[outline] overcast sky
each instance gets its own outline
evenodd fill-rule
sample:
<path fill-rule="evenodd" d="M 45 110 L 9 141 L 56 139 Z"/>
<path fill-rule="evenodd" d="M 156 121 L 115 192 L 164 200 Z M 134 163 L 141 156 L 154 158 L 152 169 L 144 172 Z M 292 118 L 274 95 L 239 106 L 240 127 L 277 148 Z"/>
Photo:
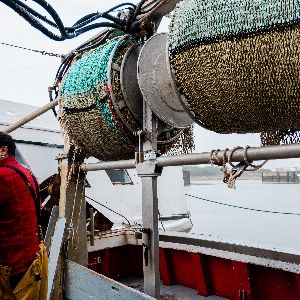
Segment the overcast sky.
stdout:
<path fill-rule="evenodd" d="M 55 74 L 60 63 L 60 59 L 42 55 L 5 46 L 0 45 L 0 98 L 3 99 L 38 106 L 42 106 L 48 102 L 47 88 L 53 84 Z M 89 38 L 97 33 L 97 29 L 91 32 L 83 35 L 75 39 L 61 42 L 52 41 L 41 33 L 31 26 L 13 11 L 0 2 L 0 42 L 8 43 L 30 48 L 48 51 L 60 54 L 65 54 Z M 76 0 L 51 0 L 50 3 L 57 11 L 63 21 L 65 26 L 70 26 L 78 19 L 87 14 L 98 11 L 100 12 L 125 1 L 109 0 L 103 0 L 99 1 L 91 0 L 86 0 L 82 1 Z M 208 131 L 196 126 L 195 130 L 196 150 L 198 152 L 208 151 L 219 148 L 222 149 L 239 145 L 259 146 L 260 142 L 258 134 L 239 135 L 221 135 Z M 267 165 L 272 168 L 288 165 L 293 166 L 300 165 L 300 160 L 291 160 L 289 161 L 271 162 Z M 162 25 L 160 31 L 168 31 L 167 19 Z M 32 1 L 27 1 L 27 4 L 32 5 Z M 40 12 L 44 13 L 37 5 Z"/>

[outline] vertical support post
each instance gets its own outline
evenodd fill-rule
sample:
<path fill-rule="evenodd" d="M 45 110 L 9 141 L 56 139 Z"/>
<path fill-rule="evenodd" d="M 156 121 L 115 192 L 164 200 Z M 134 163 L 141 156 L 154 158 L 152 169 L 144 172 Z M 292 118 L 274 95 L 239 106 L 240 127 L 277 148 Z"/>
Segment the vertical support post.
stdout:
<path fill-rule="evenodd" d="M 63 237 L 60 245 L 59 246 L 62 251 L 55 267 L 56 270 L 53 284 L 50 283 L 53 288 L 53 292 L 49 291 L 48 295 L 51 295 L 51 299 L 64 299 L 64 292 L 63 288 L 64 284 L 64 266 L 66 257 L 72 261 L 87 267 L 88 263 L 87 241 L 86 220 L 86 210 L 85 195 L 84 191 L 85 187 L 85 174 L 81 172 L 79 166 L 83 162 L 83 158 L 75 152 L 75 148 L 70 147 L 68 137 L 65 140 L 64 154 L 58 156 L 61 180 L 59 207 L 59 215 L 58 222 L 61 220 L 65 220 L 65 228 Z"/>
<path fill-rule="evenodd" d="M 158 212 L 157 189 L 157 176 L 150 177 L 150 176 L 141 177 L 142 181 L 142 193 L 143 201 L 142 205 L 143 209 L 142 214 L 143 222 L 143 226 L 146 230 L 143 234 L 144 258 L 144 292 L 149 295 L 159 300 L 160 290 L 159 261 L 159 243 L 158 220 Z"/>
<path fill-rule="evenodd" d="M 81 172 L 79 167 L 82 162 L 82 159 L 79 154 L 74 153 L 75 150 L 66 145 L 65 146 L 64 154 L 59 157 L 60 166 L 61 182 L 59 209 L 59 217 L 66 217 L 66 225 L 67 231 L 65 239 L 68 243 L 67 251 L 68 259 L 81 265 L 87 267 L 88 263 L 87 241 L 86 218 L 85 187 L 85 173 Z M 65 143 L 69 143 L 67 139 Z"/>
<path fill-rule="evenodd" d="M 157 299 L 160 297 L 160 285 L 159 262 L 159 242 L 158 219 L 158 209 L 157 186 L 157 177 L 161 175 L 162 168 L 159 170 L 156 165 L 157 149 L 157 120 L 153 114 L 149 106 L 144 101 L 144 126 L 143 131 L 146 137 L 143 142 L 143 150 L 145 154 L 145 159 L 143 163 L 137 164 L 137 171 L 142 183 L 142 207 L 143 229 L 144 227 L 143 238 L 144 264 L 144 292 L 149 295 Z"/>
<path fill-rule="evenodd" d="M 89 210 L 90 220 L 90 231 L 89 235 L 90 239 L 90 245 L 93 246 L 94 246 L 94 239 L 95 235 L 94 224 L 94 210 L 92 206 Z"/>

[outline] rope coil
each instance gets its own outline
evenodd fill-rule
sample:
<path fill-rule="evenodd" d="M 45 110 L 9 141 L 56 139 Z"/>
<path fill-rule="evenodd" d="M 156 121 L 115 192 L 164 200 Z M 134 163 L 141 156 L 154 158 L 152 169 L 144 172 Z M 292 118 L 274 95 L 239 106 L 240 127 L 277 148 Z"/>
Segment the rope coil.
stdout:
<path fill-rule="evenodd" d="M 223 182 L 227 184 L 229 188 L 236 188 L 236 182 L 237 178 L 241 176 L 244 172 L 248 172 L 255 171 L 263 167 L 267 162 L 267 160 L 258 165 L 254 165 L 249 159 L 247 153 L 250 147 L 250 146 L 246 145 L 245 147 L 237 146 L 232 149 L 226 148 L 223 152 L 222 166 L 220 169 L 223 174 Z M 216 165 L 220 166 L 221 164 L 218 153 L 222 150 L 218 149 L 219 150 L 212 150 L 210 153 L 210 161 L 212 165 Z M 232 164 L 232 157 L 235 151 L 243 149 L 243 157 L 244 161 L 236 165 Z M 231 169 L 227 166 L 228 164 L 231 168 Z"/>

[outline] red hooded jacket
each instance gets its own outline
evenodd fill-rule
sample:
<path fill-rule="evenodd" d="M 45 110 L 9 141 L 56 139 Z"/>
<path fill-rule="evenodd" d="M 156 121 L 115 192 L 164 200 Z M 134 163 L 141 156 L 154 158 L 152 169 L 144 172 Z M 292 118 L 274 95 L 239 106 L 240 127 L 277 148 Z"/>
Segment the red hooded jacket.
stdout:
<path fill-rule="evenodd" d="M 18 163 L 12 155 L 0 161 L 0 265 L 12 267 L 12 275 L 18 274 L 26 271 L 34 260 L 39 249 L 39 240 L 37 234 L 37 220 L 34 201 L 29 189 L 20 175 L 13 170 L 3 167 L 4 165 L 8 165 L 16 167 L 24 173 L 35 190 L 35 183 L 29 171 Z"/>

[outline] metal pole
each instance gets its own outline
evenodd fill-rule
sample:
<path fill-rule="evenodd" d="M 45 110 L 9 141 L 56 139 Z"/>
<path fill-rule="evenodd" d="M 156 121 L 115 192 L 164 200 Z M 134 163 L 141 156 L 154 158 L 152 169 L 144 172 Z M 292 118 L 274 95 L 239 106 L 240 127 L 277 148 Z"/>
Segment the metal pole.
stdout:
<path fill-rule="evenodd" d="M 121 160 L 119 161 L 104 162 L 98 163 L 86 164 L 82 164 L 80 167 L 81 171 L 85 172 L 90 171 L 106 170 L 113 169 L 133 169 L 136 167 L 136 163 L 135 160 Z M 100 170 L 99 168 L 100 166 Z"/>
<path fill-rule="evenodd" d="M 145 153 L 144 162 L 137 164 L 137 171 L 142 183 L 142 206 L 143 232 L 144 272 L 144 292 L 149 295 L 157 299 L 160 299 L 160 284 L 159 261 L 159 242 L 158 219 L 158 209 L 157 186 L 157 178 L 162 173 L 157 171 L 156 162 L 157 140 L 157 120 L 153 114 L 149 106 L 144 101 L 144 122 L 143 129 L 148 138 L 144 138 L 143 145 L 143 150 Z"/>
<path fill-rule="evenodd" d="M 143 226 L 144 230 L 142 239 L 144 255 L 144 265 L 143 269 L 144 275 L 144 292 L 154 298 L 159 299 L 160 297 L 160 284 L 159 261 L 159 241 L 158 218 L 158 209 L 157 186 L 157 180 L 158 174 L 141 175 L 142 187 L 142 212 Z M 145 165 L 148 163 L 144 163 Z"/>
<path fill-rule="evenodd" d="M 264 147 L 257 147 L 249 148 L 247 152 L 247 156 L 250 161 L 265 160 L 272 160 L 294 158 L 300 158 L 300 144 L 292 144 L 290 145 L 284 145 Z M 210 152 L 205 152 L 207 153 L 192 154 L 173 156 L 164 156 L 157 158 L 157 166 L 162 167 L 172 166 L 191 165 L 210 164 Z M 134 160 L 128 160 L 126 161 L 120 161 L 108 162 L 93 164 L 85 164 L 81 165 L 81 170 L 86 172 L 87 171 L 92 171 L 112 169 L 119 169 L 123 168 L 130 169 L 134 169 L 136 166 Z M 244 152 L 242 149 L 238 149 L 233 153 L 231 161 L 234 162 L 244 162 Z M 219 151 L 217 155 L 218 160 L 222 165 L 223 159 L 224 151 Z M 227 156 L 228 158 L 229 153 L 228 151 Z"/>
<path fill-rule="evenodd" d="M 268 160 L 284 159 L 293 158 L 300 158 L 300 144 L 293 144 L 289 145 L 283 145 L 263 147 L 255 147 L 247 149 L 247 157 L 249 161 Z M 206 164 L 210 164 L 210 153 L 202 153 L 200 154 L 194 154 L 175 156 L 170 156 L 162 157 L 158 158 L 157 165 L 160 166 L 174 166 L 187 165 Z M 244 162 L 244 149 L 239 149 L 233 152 L 231 162 Z M 223 159 L 224 151 L 218 151 L 217 159 L 222 165 Z M 227 153 L 227 158 L 229 155 L 229 150 Z"/>
<path fill-rule="evenodd" d="M 58 99 L 55 100 L 39 108 L 35 111 L 31 113 L 15 123 L 10 125 L 4 129 L 3 130 L 4 133 L 10 133 L 15 130 L 19 128 L 25 124 L 29 122 L 48 111 L 58 105 Z"/>

